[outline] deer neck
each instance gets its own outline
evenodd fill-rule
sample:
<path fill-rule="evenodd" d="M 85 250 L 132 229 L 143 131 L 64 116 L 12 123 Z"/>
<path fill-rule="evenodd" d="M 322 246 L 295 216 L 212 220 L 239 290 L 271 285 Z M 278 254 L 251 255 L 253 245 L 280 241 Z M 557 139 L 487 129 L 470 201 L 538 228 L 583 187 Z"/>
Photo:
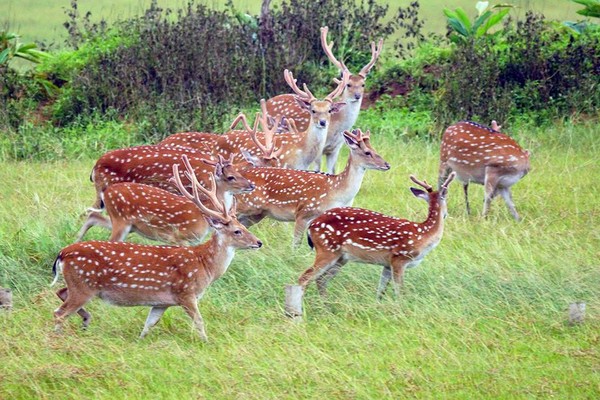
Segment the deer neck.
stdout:
<path fill-rule="evenodd" d="M 296 167 L 299 169 L 306 169 L 322 152 L 326 142 L 328 129 L 322 129 L 318 128 L 311 122 L 307 130 L 300 135 L 298 142 L 296 142 L 296 153 L 303 161 Z"/>
<path fill-rule="evenodd" d="M 226 190 L 222 187 L 217 187 L 216 195 L 217 199 L 223 203 L 224 204 L 226 211 L 230 209 L 232 205 L 234 196 L 232 192 L 228 190 Z"/>
<path fill-rule="evenodd" d="M 350 153 L 345 169 L 339 174 L 333 176 L 331 192 L 335 193 L 336 197 L 341 204 L 347 205 L 351 205 L 361 186 L 366 170 L 360 163 L 356 161 L 352 154 Z"/>
<path fill-rule="evenodd" d="M 441 235 L 443 234 L 444 220 L 442 213 L 441 207 L 438 199 L 437 198 L 430 201 L 428 214 L 427 218 L 424 222 L 420 224 L 421 229 L 431 237 L 433 241 L 441 239 Z"/>
<path fill-rule="evenodd" d="M 211 282 L 216 280 L 222 276 L 227 270 L 235 254 L 235 248 L 227 243 L 224 235 L 218 231 L 215 231 L 209 240 L 205 243 L 195 247 L 194 250 L 198 259 L 207 275 L 210 276 Z"/>
<path fill-rule="evenodd" d="M 353 102 L 348 99 L 344 99 L 346 104 L 339 112 L 332 115 L 331 119 L 331 123 L 329 129 L 329 138 L 337 134 L 346 130 L 350 130 L 355 124 L 359 114 L 362 102 L 362 96 L 361 99 Z"/>

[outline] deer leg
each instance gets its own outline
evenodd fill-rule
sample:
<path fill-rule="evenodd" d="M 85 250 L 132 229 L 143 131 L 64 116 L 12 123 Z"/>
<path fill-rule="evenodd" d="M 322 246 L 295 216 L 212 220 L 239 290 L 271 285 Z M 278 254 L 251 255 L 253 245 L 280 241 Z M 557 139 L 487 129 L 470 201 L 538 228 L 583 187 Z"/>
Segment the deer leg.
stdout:
<path fill-rule="evenodd" d="M 293 245 L 294 250 L 299 247 L 302 241 L 303 235 L 313 218 L 310 218 L 305 215 L 300 215 L 296 217 L 294 230 Z"/>
<path fill-rule="evenodd" d="M 299 285 L 305 289 L 310 282 L 317 277 L 323 274 L 328 270 L 336 265 L 339 261 L 341 257 L 338 253 L 320 252 L 322 253 L 317 252 L 313 266 L 307 269 L 300 277 L 298 281 Z M 333 274 L 337 273 L 337 271 Z"/>
<path fill-rule="evenodd" d="M 471 213 L 470 206 L 468 198 L 468 191 L 469 181 L 468 181 L 464 183 L 463 184 L 463 188 L 465 197 L 465 201 L 466 207 L 467 215 L 470 215 Z"/>
<path fill-rule="evenodd" d="M 483 217 L 485 218 L 489 211 L 491 202 L 497 193 L 497 178 L 495 172 L 489 168 L 486 168 L 484 184 L 485 195 L 483 211 Z"/>
<path fill-rule="evenodd" d="M 302 298 L 307 286 L 314 278 L 319 276 L 338 263 L 341 255 L 328 252 L 319 252 L 317 249 L 317 254 L 313 266 L 306 270 L 300 277 L 298 281 L 300 285 L 287 285 L 286 290 L 285 311 L 288 316 L 293 318 L 297 317 L 301 317 L 303 313 L 302 308 Z"/>
<path fill-rule="evenodd" d="M 68 295 L 66 299 L 60 307 L 54 312 L 55 326 L 55 332 L 62 332 L 62 327 L 64 320 L 72 314 L 79 311 L 96 293 L 77 293 L 75 296 L 72 291 Z"/>
<path fill-rule="evenodd" d="M 84 224 L 80 230 L 77 237 L 75 241 L 77 242 L 81 241 L 86 233 L 91 227 L 95 226 L 99 226 L 104 228 L 110 230 L 112 229 L 112 225 L 110 220 L 102 215 L 102 214 L 96 211 L 90 211 Z"/>
<path fill-rule="evenodd" d="M 144 338 L 148 333 L 151 328 L 157 324 L 164 313 L 168 307 L 163 307 L 155 306 L 151 308 L 151 309 L 146 320 L 144 327 L 140 335 L 140 339 Z"/>
<path fill-rule="evenodd" d="M 330 174 L 334 174 L 335 173 L 335 169 L 336 163 L 342 146 L 341 142 L 340 145 L 336 147 L 329 153 L 325 154 L 326 160 L 326 172 Z"/>
<path fill-rule="evenodd" d="M 391 270 L 389 266 L 384 266 L 386 267 L 383 267 L 377 292 L 377 297 L 379 300 L 382 299 L 392 275 Z"/>
<path fill-rule="evenodd" d="M 241 216 L 237 219 L 246 227 L 249 227 L 261 221 L 265 218 L 265 217 L 264 213 L 262 213 L 257 215 Z"/>
<path fill-rule="evenodd" d="M 192 319 L 195 326 L 202 341 L 207 342 L 208 340 L 205 330 L 203 320 L 198 307 L 197 301 L 195 297 L 191 297 L 191 298 L 181 301 L 181 305 L 185 311 L 190 317 Z"/>
<path fill-rule="evenodd" d="M 394 291 L 397 298 L 400 298 L 400 291 L 402 287 L 403 283 L 403 277 L 406 266 L 408 261 L 404 259 L 398 259 L 392 261 L 391 269 L 394 286 Z"/>
<path fill-rule="evenodd" d="M 127 236 L 131 231 L 132 225 L 123 221 L 113 221 L 112 227 L 112 231 L 111 236 L 109 240 L 115 242 L 119 242 L 124 241 Z"/>
<path fill-rule="evenodd" d="M 348 261 L 341 259 L 336 263 L 326 270 L 316 278 L 316 282 L 317 288 L 321 297 L 327 297 L 327 286 L 330 280 L 338 274 L 341 269 Z"/>
<path fill-rule="evenodd" d="M 85 331 L 89 325 L 91 318 L 91 314 L 88 312 L 82 307 L 77 311 L 78 315 L 80 315 L 82 319 L 82 327 Z M 64 303 L 68 297 L 68 289 L 69 288 L 65 287 L 56 292 L 56 294 Z"/>
<path fill-rule="evenodd" d="M 510 190 L 510 188 L 502 188 L 502 189 L 498 191 L 503 198 L 510 212 L 516 221 L 520 220 L 519 214 L 517 212 L 513 202 L 512 197 Z"/>

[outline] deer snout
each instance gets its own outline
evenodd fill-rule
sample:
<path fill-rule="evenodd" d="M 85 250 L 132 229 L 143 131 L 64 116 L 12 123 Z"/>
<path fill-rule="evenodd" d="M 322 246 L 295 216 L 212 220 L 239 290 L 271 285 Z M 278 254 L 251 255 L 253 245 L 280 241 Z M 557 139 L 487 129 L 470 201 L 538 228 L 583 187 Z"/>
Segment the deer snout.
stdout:
<path fill-rule="evenodd" d="M 262 241 L 258 240 L 256 243 L 257 248 L 263 247 L 261 246 L 263 245 Z"/>
<path fill-rule="evenodd" d="M 252 183 L 250 183 L 245 190 L 247 192 L 252 192 L 256 187 L 256 185 Z"/>
<path fill-rule="evenodd" d="M 356 100 L 360 100 L 362 96 L 360 93 L 355 93 L 354 95 L 354 99 Z"/>
<path fill-rule="evenodd" d="M 318 124 L 319 124 L 320 127 L 326 127 L 327 123 L 327 121 L 323 119 L 320 119 Z"/>
<path fill-rule="evenodd" d="M 391 167 L 391 165 L 387 162 L 385 162 L 383 167 L 382 170 L 386 170 L 386 171 L 390 169 Z"/>

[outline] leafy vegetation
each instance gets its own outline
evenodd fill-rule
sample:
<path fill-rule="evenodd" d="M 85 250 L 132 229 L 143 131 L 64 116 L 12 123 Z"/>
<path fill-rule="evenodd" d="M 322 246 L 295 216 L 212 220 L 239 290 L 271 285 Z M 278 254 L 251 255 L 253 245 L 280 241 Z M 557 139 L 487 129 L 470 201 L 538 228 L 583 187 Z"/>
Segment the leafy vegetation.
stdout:
<path fill-rule="evenodd" d="M 513 6 L 509 4 L 499 4 L 489 7 L 489 2 L 478 1 L 476 7 L 478 14 L 472 23 L 466 12 L 461 7 L 451 10 L 445 7 L 444 12 L 448 19 L 448 25 L 453 31 L 450 35 L 450 40 L 454 42 L 467 42 L 472 39 L 479 38 L 489 34 L 489 30 L 501 23 Z M 501 34 L 498 30 L 495 35 Z"/>
<path fill-rule="evenodd" d="M 585 8 L 577 11 L 577 13 L 585 16 L 592 17 L 600 18 L 600 0 L 572 0 L 573 2 L 584 5 Z"/>

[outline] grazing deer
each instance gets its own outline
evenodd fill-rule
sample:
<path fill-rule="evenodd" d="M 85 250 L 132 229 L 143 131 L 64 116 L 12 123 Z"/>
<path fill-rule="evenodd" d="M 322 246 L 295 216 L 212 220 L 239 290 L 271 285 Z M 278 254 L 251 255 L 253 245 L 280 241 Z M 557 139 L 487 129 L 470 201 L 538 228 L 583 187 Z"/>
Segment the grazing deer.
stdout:
<path fill-rule="evenodd" d="M 202 212 L 192 201 L 183 196 L 173 194 L 160 188 L 138 183 L 125 182 L 109 185 L 102 194 L 102 203 L 110 218 L 105 217 L 98 210 L 90 209 L 86 220 L 78 235 L 77 241 L 81 241 L 87 230 L 94 226 L 100 226 L 112 231 L 109 241 L 123 241 L 132 230 L 147 238 L 179 245 L 186 245 L 202 241 L 211 229 Z M 217 200 L 225 204 L 226 210 L 231 207 L 233 200 L 233 195 L 254 190 L 254 185 L 236 171 L 225 172 L 226 167 L 231 165 L 231 160 L 226 160 L 219 156 L 219 162 L 203 161 L 215 167 L 214 174 Z M 193 169 L 185 157 L 186 168 Z"/>
<path fill-rule="evenodd" d="M 451 171 L 456 171 L 458 180 L 463 183 L 467 213 L 470 214 L 470 207 L 468 199 L 468 187 L 470 182 L 485 185 L 485 195 L 483 217 L 487 216 L 492 199 L 498 194 L 502 196 L 514 218 L 519 221 L 519 216 L 513 203 L 510 188 L 530 171 L 529 151 L 523 149 L 510 137 L 499 132 L 500 127 L 493 121 L 493 129 L 484 126 L 470 121 L 461 121 L 447 128 L 443 136 L 441 145 L 439 175 L 439 183 L 443 182 Z"/>
<path fill-rule="evenodd" d="M 185 175 L 191 182 L 192 192 L 188 191 L 181 181 L 177 164 L 173 164 L 173 174 L 176 185 L 183 195 L 195 203 L 205 214 L 206 221 L 216 230 L 210 240 L 203 244 L 194 247 L 154 246 L 117 242 L 96 241 L 76 243 L 61 250 L 53 266 L 55 284 L 61 271 L 67 286 L 56 293 L 64 302 L 54 313 L 57 331 L 61 330 L 63 321 L 77 311 L 82 318 L 84 328 L 89 325 L 90 314 L 82 307 L 95 296 L 117 306 L 151 306 L 150 312 L 140 337 L 144 337 L 159 320 L 168 307 L 181 306 L 192 319 L 202 340 L 207 339 L 202 318 L 197 303 L 209 285 L 225 273 L 231 262 L 236 249 L 258 249 L 263 243 L 236 220 L 234 207 L 228 211 L 224 204 L 217 199 L 215 186 L 208 190 L 201 186 L 189 162 L 185 162 L 186 170 Z M 200 193 L 206 195 L 213 204 L 213 208 L 206 207 L 200 199 Z"/>
<path fill-rule="evenodd" d="M 251 193 L 238 195 L 238 213 L 240 220 L 247 225 L 258 222 L 264 218 L 269 217 L 281 221 L 295 221 L 294 238 L 294 246 L 298 245 L 307 226 L 312 220 L 330 208 L 351 205 L 360 188 L 366 169 L 389 170 L 390 166 L 371 146 L 368 132 L 364 135 L 359 129 L 352 132 L 344 131 L 344 138 L 350 149 L 350 154 L 345 170 L 337 175 L 322 174 L 309 171 L 293 170 L 280 168 L 254 168 L 243 173 L 246 178 L 256 184 L 256 189 Z"/>
<path fill-rule="evenodd" d="M 322 100 L 316 98 L 304 83 L 303 90 L 298 87 L 292 73 L 286 69 L 283 76 L 296 95 L 292 97 L 298 106 L 309 112 L 309 119 L 302 129 L 297 129 L 295 122 L 289 118 L 285 119 L 290 131 L 278 134 L 276 138 L 279 151 L 279 160 L 282 166 L 295 169 L 307 169 L 319 157 L 324 147 L 331 118 L 342 109 L 345 103 L 334 101 L 343 91 L 349 79 L 349 73 L 344 71 L 342 80 L 338 82 L 338 86 Z M 160 142 L 158 146 L 189 146 L 196 149 L 210 147 L 215 154 L 229 155 L 233 154 L 241 158 L 241 152 L 245 151 L 253 155 L 259 151 L 252 136 L 251 132 L 260 138 L 263 134 L 256 132 L 257 123 L 252 131 L 245 122 L 246 131 L 231 131 L 222 135 L 202 133 L 181 133 L 173 135 Z M 281 127 L 277 122 L 270 124 L 266 102 L 261 100 L 262 115 L 260 122 L 265 135 L 271 135 Z M 240 117 L 232 123 L 232 128 L 236 125 Z"/>
<path fill-rule="evenodd" d="M 417 197 L 427 201 L 429 205 L 429 212 L 426 220 L 422 224 L 389 216 L 365 209 L 346 207 L 331 209 L 313 221 L 309 227 L 309 244 L 317 251 L 313 266 L 305 271 L 299 278 L 299 285 L 289 285 L 286 289 L 286 312 L 291 316 L 302 316 L 302 297 L 308 284 L 315 278 L 321 295 L 325 295 L 328 281 L 349 261 L 356 261 L 383 266 L 378 292 L 378 297 L 382 296 L 392 277 L 397 297 L 403 280 L 403 275 L 406 268 L 417 266 L 430 251 L 438 245 L 442 238 L 445 218 L 447 213 L 446 200 L 449 185 L 456 174 L 452 173 L 441 185 L 439 192 L 435 192 L 425 181 L 421 182 L 411 175 L 411 180 L 426 190 L 411 188 L 412 193 Z"/>
<path fill-rule="evenodd" d="M 349 76 L 340 101 L 346 103 L 339 113 L 333 114 L 328 128 L 326 141 L 322 153 L 316 160 L 317 168 L 319 171 L 322 155 L 326 157 L 326 172 L 334 173 L 337 159 L 343 143 L 342 132 L 352 129 L 358 117 L 364 93 L 366 76 L 375 64 L 382 50 L 383 40 L 379 40 L 379 44 L 371 43 L 372 57 L 368 64 L 363 67 L 358 74 L 352 74 L 344 63 L 337 60 L 332 51 L 333 42 L 327 45 L 327 39 L 328 27 L 321 27 L 321 44 L 330 61 L 344 74 L 348 74 Z M 270 115 L 282 115 L 289 119 L 293 119 L 300 130 L 306 129 L 309 124 L 311 116 L 307 109 L 297 102 L 293 94 L 284 94 L 273 97 L 267 101 L 267 109 Z M 340 82 L 336 79 L 336 84 Z"/>

